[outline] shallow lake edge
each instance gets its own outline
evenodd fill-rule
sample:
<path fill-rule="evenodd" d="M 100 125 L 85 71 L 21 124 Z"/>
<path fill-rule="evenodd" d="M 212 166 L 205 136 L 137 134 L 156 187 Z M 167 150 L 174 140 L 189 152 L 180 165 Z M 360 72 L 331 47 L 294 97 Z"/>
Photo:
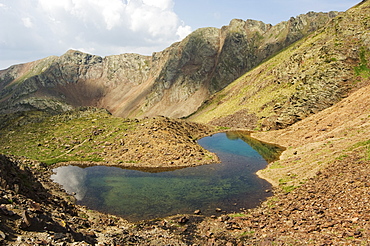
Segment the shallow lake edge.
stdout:
<path fill-rule="evenodd" d="M 187 165 L 171 167 L 164 167 L 162 166 L 154 167 L 151 165 L 148 166 L 136 163 L 135 164 L 131 163 L 127 163 L 123 165 L 122 164 L 118 165 L 114 162 L 81 162 L 73 161 L 65 162 L 54 164 L 51 168 L 53 173 L 53 169 L 63 166 L 74 165 L 82 168 L 96 166 L 118 167 L 118 168 L 134 170 L 146 172 L 150 172 L 154 173 L 159 172 L 171 171 L 184 168 L 215 164 L 220 162 L 218 157 L 218 162 L 211 161 L 210 163 L 198 165 L 191 164 L 193 165 Z M 212 137 L 213 135 L 221 133 L 236 132 L 250 136 L 251 131 L 240 130 L 234 131 L 236 130 L 229 130 L 227 131 L 223 131 L 215 132 L 205 137 Z M 267 178 L 261 177 L 255 172 L 253 173 L 259 178 L 266 181 L 271 184 Z M 270 144 L 259 140 L 255 138 L 253 139 L 257 141 L 268 145 L 275 146 L 279 146 L 275 144 Z M 65 192 L 68 197 L 72 195 L 67 192 Z M 166 216 L 160 218 L 165 218 L 173 216 L 175 215 Z M 258 204 L 262 203 L 265 200 L 260 200 Z M 267 165 L 262 169 L 267 168 L 269 162 L 268 161 Z M 64 190 L 62 186 L 60 184 L 60 189 Z M 109 214 L 109 212 L 100 212 L 102 213 Z M 270 192 L 272 190 L 266 190 L 266 192 Z M 241 139 L 249 145 L 251 145 L 247 142 Z M 75 199 L 74 203 L 78 202 Z M 279 148 L 283 149 L 280 145 Z M 120 216 L 121 217 L 125 219 L 124 217 Z M 255 206 L 258 207 L 259 205 Z M 99 212 L 101 211 L 96 211 Z M 147 220 L 142 220 L 145 221 Z"/>
<path fill-rule="evenodd" d="M 208 161 L 198 162 L 195 158 L 188 163 L 168 165 L 170 164 L 155 165 L 143 162 L 141 163 L 123 162 L 122 160 L 112 161 L 103 161 L 99 162 L 95 161 L 68 161 L 55 163 L 49 166 L 52 169 L 63 166 L 73 165 L 81 167 L 102 166 L 108 166 L 134 170 L 152 172 L 156 172 L 169 171 L 183 168 L 220 163 L 220 160 L 217 154 L 210 152 L 213 154 L 213 158 Z M 279 159 L 279 158 L 285 149 L 285 147 L 272 143 L 266 142 L 257 138 L 251 136 L 254 132 L 249 130 L 241 129 L 229 129 L 225 130 L 215 131 L 210 134 L 202 136 L 196 140 L 199 146 L 198 140 L 207 137 L 220 133 L 235 132 L 239 132 L 243 134 L 247 135 L 252 138 L 261 143 L 277 147 L 283 150 L 280 153 L 278 158 L 271 160 L 266 160 L 268 164 Z M 267 177 L 263 177 L 259 177 L 268 181 L 274 186 Z"/>

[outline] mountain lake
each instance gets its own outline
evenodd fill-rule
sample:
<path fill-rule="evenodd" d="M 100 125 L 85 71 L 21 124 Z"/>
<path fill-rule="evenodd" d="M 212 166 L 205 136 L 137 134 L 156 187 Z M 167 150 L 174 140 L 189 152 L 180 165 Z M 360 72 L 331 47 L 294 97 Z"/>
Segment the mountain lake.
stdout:
<path fill-rule="evenodd" d="M 269 161 L 277 159 L 283 149 L 278 146 L 270 145 L 253 139 L 245 132 L 238 131 L 234 132 L 219 133 L 198 140 L 199 144 L 204 148 L 219 155 L 221 163 L 212 164 L 158 172 L 153 172 L 125 169 L 117 167 L 101 166 L 81 167 L 72 165 L 59 167 L 52 171 L 56 172 L 51 177 L 53 181 L 58 183 L 69 193 L 74 195 L 79 205 L 83 205 L 95 210 L 121 216 L 130 221 L 136 221 L 152 219 L 179 214 L 189 214 L 199 209 L 204 216 L 217 215 L 216 208 L 220 208 L 225 212 L 229 213 L 255 207 L 272 194 L 265 191 L 271 189 L 271 185 L 266 181 L 257 177 L 256 172 L 261 169 L 265 168 Z"/>

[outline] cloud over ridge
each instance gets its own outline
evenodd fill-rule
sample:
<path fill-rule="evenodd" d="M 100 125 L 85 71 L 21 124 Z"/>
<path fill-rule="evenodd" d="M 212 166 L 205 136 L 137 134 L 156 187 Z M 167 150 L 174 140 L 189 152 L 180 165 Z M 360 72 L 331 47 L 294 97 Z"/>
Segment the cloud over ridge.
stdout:
<path fill-rule="evenodd" d="M 32 53 L 33 52 L 42 57 L 52 54 L 59 55 L 71 48 L 77 49 L 102 56 L 130 52 L 145 54 L 161 50 L 173 43 L 182 39 L 191 32 L 191 28 L 184 23 L 173 10 L 174 0 L 60 0 L 56 1 L 44 0 L 0 0 L 0 27 L 2 31 L 0 37 L 0 51 L 2 59 L 15 60 L 24 56 L 24 52 Z M 4 68 L 0 63 L 0 69 Z"/>

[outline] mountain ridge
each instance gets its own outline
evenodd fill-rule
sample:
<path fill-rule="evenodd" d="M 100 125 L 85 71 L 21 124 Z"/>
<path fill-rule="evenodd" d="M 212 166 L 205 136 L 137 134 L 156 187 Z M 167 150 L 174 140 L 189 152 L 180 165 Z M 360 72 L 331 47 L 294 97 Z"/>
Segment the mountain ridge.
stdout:
<path fill-rule="evenodd" d="M 189 118 L 199 122 L 224 126 L 266 130 L 284 128 L 292 124 L 335 104 L 348 95 L 352 91 L 356 90 L 367 84 L 362 78 L 370 75 L 368 66 L 369 54 L 370 56 L 368 29 L 370 24 L 367 16 L 369 9 L 367 2 L 356 6 L 332 19 L 328 25 L 293 44 L 289 47 L 239 78 L 223 90 L 217 93 L 204 104 L 200 110 Z M 243 119 L 252 119 L 243 123 Z"/>
<path fill-rule="evenodd" d="M 220 90 L 244 73 L 283 48 L 322 26 L 331 18 L 337 15 L 337 12 L 323 13 L 309 12 L 273 26 L 259 21 L 233 19 L 229 25 L 221 28 L 202 28 L 195 31 L 183 40 L 174 44 L 160 52 L 156 52 L 151 56 L 129 54 L 101 57 L 71 50 L 59 57 L 54 56 L 26 64 L 13 66 L 6 70 L 0 71 L 0 90 L 1 113 L 7 113 L 20 110 L 41 109 L 57 113 L 78 106 L 93 106 L 105 108 L 118 116 L 139 117 L 161 115 L 178 118 L 186 116 L 196 111 L 200 105 L 214 93 Z"/>
<path fill-rule="evenodd" d="M 74 199 L 49 179 L 53 166 L 20 157 L 0 156 L 1 219 L 0 230 L 0 241 L 10 245 L 29 244 L 59 244 L 156 245 L 367 245 L 370 240 L 369 194 L 370 190 L 370 96 L 370 1 L 366 0 L 333 19 L 326 27 L 297 42 L 242 76 L 209 99 L 198 112 L 183 121 L 161 117 L 136 120 L 113 117 L 103 110 L 99 117 L 94 108 L 87 118 L 83 118 L 79 121 L 71 121 L 76 115 L 70 112 L 45 119 L 42 123 L 45 127 L 36 127 L 45 112 L 19 112 L 15 116 L 7 115 L 6 125 L 0 120 L 1 147 L 3 154 L 29 155 L 28 150 L 39 157 L 54 151 L 61 151 L 56 157 L 76 158 L 80 155 L 86 156 L 82 148 L 84 142 L 94 149 L 92 154 L 107 155 L 113 151 L 121 155 L 118 160 L 139 163 L 141 158 L 152 159 L 153 145 L 158 159 L 172 165 L 184 158 L 186 163 L 197 163 L 201 158 L 208 157 L 206 152 L 185 147 L 196 146 L 196 138 L 230 127 L 251 128 L 270 131 L 254 131 L 251 136 L 261 140 L 278 144 L 286 148 L 278 160 L 270 163 L 267 168 L 257 173 L 274 184 L 273 195 L 257 207 L 247 210 L 240 207 L 240 212 L 231 214 L 219 213 L 222 207 L 215 209 L 215 215 L 210 217 L 199 214 L 184 214 L 132 224 L 121 218 L 101 213 L 71 203 Z M 78 65 L 63 69 L 78 69 L 90 78 L 98 70 Z M 124 132 L 129 125 L 137 127 L 132 138 Z M 64 77 L 60 74 L 64 81 L 72 84 L 81 83 L 73 77 Z M 80 58 L 76 63 L 95 60 L 79 53 Z M 122 150 L 125 145 L 132 151 L 128 156 L 122 156 Z M 174 85 L 165 80 L 162 86 L 168 86 L 166 93 Z M 192 72 L 201 64 L 196 63 L 187 68 Z M 163 61 L 155 61 L 157 66 L 165 66 Z M 195 120 L 209 125 L 188 123 Z M 45 130 L 49 130 L 50 137 L 44 138 Z M 115 86 L 112 80 L 107 82 L 106 86 Z M 43 70 L 41 65 L 33 74 Z M 86 110 L 75 113 L 82 116 Z M 23 126 L 32 121 L 35 125 Z M 153 138 L 156 142 L 150 142 L 147 137 Z M 61 127 L 62 121 L 70 123 Z M 214 128 L 209 123 L 223 127 Z M 180 145 L 186 148 L 176 149 Z M 14 142 L 17 136 L 17 147 Z"/>

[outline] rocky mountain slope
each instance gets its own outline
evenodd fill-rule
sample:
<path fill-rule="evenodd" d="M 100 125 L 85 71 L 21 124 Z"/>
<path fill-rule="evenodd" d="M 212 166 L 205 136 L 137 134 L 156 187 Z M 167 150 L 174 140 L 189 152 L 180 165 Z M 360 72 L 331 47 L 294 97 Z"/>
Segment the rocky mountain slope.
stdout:
<path fill-rule="evenodd" d="M 310 241 L 314 245 L 358 245 L 370 243 L 370 228 L 368 195 L 370 190 L 368 179 L 370 171 L 370 96 L 370 84 L 351 94 L 340 102 L 285 129 L 275 131 L 254 133 L 252 136 L 262 140 L 283 145 L 286 149 L 278 161 L 269 164 L 267 169 L 259 171 L 259 175 L 280 188 L 276 195 L 265 203 L 261 207 L 250 211 L 246 218 L 236 223 L 242 228 L 249 228 L 255 232 L 248 243 L 254 245 L 260 243 L 284 245 L 288 244 L 297 245 L 307 245 Z"/>
<path fill-rule="evenodd" d="M 336 16 L 337 12 L 323 13 L 317 13 L 309 12 L 273 26 L 259 21 L 249 20 L 232 20 L 229 25 L 221 28 L 204 28 L 197 30 L 184 39 L 161 52 L 154 53 L 151 57 L 134 54 L 127 54 L 104 57 L 95 56 L 72 50 L 59 57 L 54 56 L 30 63 L 14 66 L 0 72 L 0 113 L 39 109 L 53 113 L 59 113 L 78 106 L 94 106 L 107 109 L 116 116 L 133 117 L 139 117 L 161 115 L 172 117 L 182 117 L 193 113 L 209 96 L 225 87 L 241 75 L 274 54 L 310 33 L 325 25 L 332 17 Z"/>
<path fill-rule="evenodd" d="M 365 86 L 349 96 L 341 102 L 286 129 L 253 134 L 260 139 L 276 142 L 281 139 L 279 143 L 288 148 L 278 162 L 272 163 L 266 171 L 261 174 L 279 185 L 274 195 L 257 208 L 230 214 L 215 211 L 215 216 L 209 217 L 198 215 L 184 214 L 134 224 L 115 216 L 100 213 L 73 204 L 73 197 L 68 195 L 50 180 L 51 169 L 42 163 L 21 158 L 17 158 L 0 155 L 0 243 L 7 245 L 177 245 L 339 245 L 367 245 L 370 241 L 369 193 L 370 157 L 369 125 L 370 110 L 370 86 Z M 345 119 L 351 119 L 344 124 Z"/>
<path fill-rule="evenodd" d="M 369 83 L 361 79 L 370 77 L 369 61 L 370 57 L 370 37 L 369 33 L 370 25 L 370 9 L 369 2 L 365 1 L 332 19 L 327 26 L 309 35 L 241 77 L 207 101 L 197 113 L 190 118 L 192 120 L 219 125 L 262 130 L 285 128 L 290 125 L 337 103 L 351 92 Z"/>
<path fill-rule="evenodd" d="M 365 245 L 370 243 L 369 189 L 370 161 L 370 118 L 369 17 L 370 1 L 367 0 L 335 18 L 329 25 L 265 62 L 223 90 L 203 106 L 201 113 L 194 114 L 191 119 L 234 127 L 286 128 L 278 130 L 252 133 L 253 137 L 287 147 L 279 159 L 258 174 L 275 185 L 274 195 L 257 208 L 230 214 L 215 211 L 215 216 L 209 217 L 198 215 L 180 215 L 132 224 L 121 218 L 99 213 L 73 204 L 73 197 L 69 196 L 49 179 L 51 169 L 43 163 L 18 157 L 0 156 L 0 243 L 7 245 L 171 245 Z M 171 141 L 180 140 L 193 145 L 191 139 L 212 129 L 198 124 L 159 117 L 155 119 L 132 120 L 125 122 L 121 118 L 112 129 L 132 125 L 140 129 L 139 134 L 145 131 L 151 135 L 161 137 L 159 142 L 169 149 L 173 147 Z M 34 142 L 24 149 L 37 149 L 40 153 L 50 151 L 51 141 L 61 142 L 62 146 L 78 150 L 78 140 L 66 123 L 73 121 L 68 114 L 47 118 L 51 129 L 59 116 L 59 129 L 72 138 L 43 139 L 43 142 Z M 117 141 L 110 142 L 109 136 L 115 134 L 103 126 L 107 119 L 114 123 L 113 118 L 103 116 L 87 119 L 78 133 L 89 133 L 98 146 L 107 149 L 116 146 Z M 29 130 L 32 124 L 41 124 L 39 112 L 29 118 L 33 123 L 28 125 L 24 115 L 6 116 L 4 121 L 0 121 L 4 134 L 13 135 L 14 142 L 20 128 Z M 139 139 L 140 135 L 133 135 L 136 142 L 125 141 L 144 153 L 150 153 L 151 148 L 146 139 Z M 42 132 L 36 127 L 18 139 L 18 144 L 29 135 Z M 66 104 L 55 104 L 56 109 L 63 109 Z M 12 146 L 9 141 L 8 146 L 4 150 L 10 150 Z M 193 150 L 201 157 L 201 151 Z M 123 135 L 132 133 L 122 131 Z"/>

